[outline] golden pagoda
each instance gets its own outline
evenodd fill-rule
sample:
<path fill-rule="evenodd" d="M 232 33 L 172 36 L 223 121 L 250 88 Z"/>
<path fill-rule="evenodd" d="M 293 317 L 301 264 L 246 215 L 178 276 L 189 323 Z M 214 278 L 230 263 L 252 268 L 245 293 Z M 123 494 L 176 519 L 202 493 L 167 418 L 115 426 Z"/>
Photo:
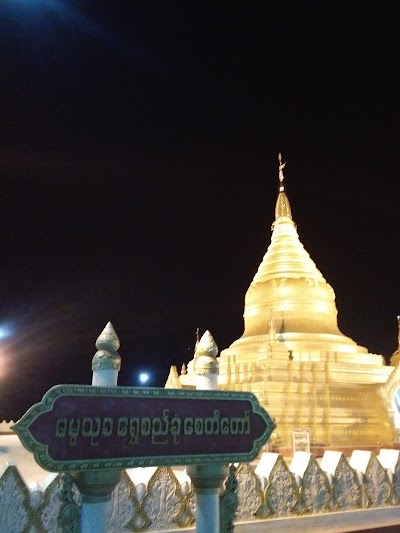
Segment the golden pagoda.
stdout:
<path fill-rule="evenodd" d="M 245 296 L 243 335 L 220 354 L 218 383 L 220 389 L 250 391 L 256 394 L 261 404 L 276 421 L 277 427 L 271 440 L 274 450 L 284 454 L 291 454 L 293 433 L 303 431 L 309 434 L 312 451 L 331 449 L 373 449 L 393 446 L 396 433 L 393 398 L 400 380 L 400 371 L 392 366 L 386 366 L 383 356 L 370 353 L 339 330 L 334 290 L 325 279 L 301 243 L 291 212 L 289 200 L 285 190 L 283 170 L 285 166 L 279 154 L 279 185 L 271 242 Z M 166 387 L 193 387 L 194 377 L 189 366 L 179 375 L 174 366 L 167 381 Z M 398 364 L 396 356 L 391 363 Z"/>

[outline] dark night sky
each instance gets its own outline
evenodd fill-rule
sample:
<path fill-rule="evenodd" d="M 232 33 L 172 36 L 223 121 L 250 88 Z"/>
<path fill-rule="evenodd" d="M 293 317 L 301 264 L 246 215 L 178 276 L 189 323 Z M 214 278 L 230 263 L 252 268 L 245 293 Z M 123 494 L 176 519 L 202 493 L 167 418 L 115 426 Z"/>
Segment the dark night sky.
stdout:
<path fill-rule="evenodd" d="M 18 418 L 55 383 L 90 383 L 95 339 L 110 319 L 121 340 L 122 369 L 119 384 L 135 384 L 138 369 L 153 368 L 153 385 L 163 386 L 171 364 L 180 364 L 192 358 L 195 328 L 210 329 L 221 350 L 241 335 L 244 295 L 268 245 L 277 191 L 277 153 L 283 151 L 287 191 L 302 243 L 336 292 L 340 329 L 371 351 L 389 356 L 397 348 L 399 239 L 399 19 L 394 4 L 320 1 L 233 4 L 208 2 L 147 2 L 96 0 L 1 0 L 0 5 L 0 215 L 2 252 L 0 260 L 0 323 L 10 327 L 10 336 L 1 341 L 0 419 Z"/>

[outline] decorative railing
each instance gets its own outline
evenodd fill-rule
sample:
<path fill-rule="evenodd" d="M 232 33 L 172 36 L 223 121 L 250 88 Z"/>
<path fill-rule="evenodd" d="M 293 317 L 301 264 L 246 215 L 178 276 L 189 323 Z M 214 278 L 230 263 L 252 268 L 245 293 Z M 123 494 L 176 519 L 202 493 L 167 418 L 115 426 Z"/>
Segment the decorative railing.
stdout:
<path fill-rule="evenodd" d="M 326 452 L 320 462 L 312 455 L 305 452 L 296 452 L 289 467 L 280 454 L 264 453 L 255 468 L 247 463 L 232 468 L 221 495 L 221 521 L 224 531 L 232 531 L 232 518 L 236 524 L 287 517 L 328 514 L 333 512 L 398 506 L 400 524 L 400 458 L 398 450 L 382 450 L 378 456 L 371 452 L 355 451 L 349 460 L 340 452 Z M 113 493 L 108 519 L 108 533 L 126 533 L 136 531 L 177 530 L 190 527 L 194 522 L 196 501 L 190 480 L 183 471 L 174 471 L 167 467 L 126 470 Z M 52 533 L 67 531 L 79 531 L 77 524 L 80 505 L 80 494 L 69 475 L 50 475 L 47 486 L 33 485 L 27 486 L 15 465 L 7 465 L 0 478 L 0 531 L 16 533 Z"/>

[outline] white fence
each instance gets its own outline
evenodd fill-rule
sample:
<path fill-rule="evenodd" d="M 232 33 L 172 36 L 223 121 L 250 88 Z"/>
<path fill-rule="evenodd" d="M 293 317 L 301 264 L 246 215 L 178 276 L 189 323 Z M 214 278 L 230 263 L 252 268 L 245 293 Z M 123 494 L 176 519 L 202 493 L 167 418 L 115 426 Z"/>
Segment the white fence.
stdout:
<path fill-rule="evenodd" d="M 256 467 L 246 464 L 238 465 L 225 485 L 225 497 L 221 501 L 222 514 L 228 525 L 234 512 L 235 532 L 264 531 L 348 531 L 369 527 L 400 524 L 400 456 L 397 450 L 381 450 L 378 457 L 371 452 L 355 451 L 349 461 L 339 452 L 326 452 L 320 464 L 312 454 L 297 451 L 289 467 L 280 454 L 264 453 Z M 166 467 L 127 470 L 112 495 L 108 520 L 108 533 L 124 533 L 136 531 L 167 531 L 193 530 L 196 500 L 190 481 L 183 470 L 174 470 Z M 69 475 L 51 475 L 43 486 L 34 484 L 27 487 L 16 465 L 8 465 L 0 476 L 0 532 L 5 533 L 54 533 L 64 531 L 75 531 L 72 524 L 79 512 L 80 494 Z"/>

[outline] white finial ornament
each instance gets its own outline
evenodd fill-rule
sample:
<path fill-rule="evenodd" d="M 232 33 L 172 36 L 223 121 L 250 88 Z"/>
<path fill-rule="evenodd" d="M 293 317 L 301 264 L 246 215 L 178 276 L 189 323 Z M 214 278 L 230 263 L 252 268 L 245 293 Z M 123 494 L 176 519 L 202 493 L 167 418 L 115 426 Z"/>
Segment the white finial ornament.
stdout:
<path fill-rule="evenodd" d="M 208 329 L 202 336 L 196 345 L 196 353 L 197 357 L 201 355 L 209 356 L 215 359 L 218 353 L 218 347 L 212 335 Z"/>
<path fill-rule="evenodd" d="M 218 348 L 210 332 L 207 330 L 203 335 L 199 341 L 194 358 L 193 370 L 195 375 L 196 385 L 196 389 L 214 390 L 218 390 L 218 383 L 219 363 L 217 359 L 218 352 Z"/>
<path fill-rule="evenodd" d="M 120 342 L 111 323 L 109 321 L 97 339 L 96 344 L 97 351 L 92 360 L 92 370 L 114 370 L 119 371 L 121 366 L 121 359 L 117 351 L 120 346 Z"/>

